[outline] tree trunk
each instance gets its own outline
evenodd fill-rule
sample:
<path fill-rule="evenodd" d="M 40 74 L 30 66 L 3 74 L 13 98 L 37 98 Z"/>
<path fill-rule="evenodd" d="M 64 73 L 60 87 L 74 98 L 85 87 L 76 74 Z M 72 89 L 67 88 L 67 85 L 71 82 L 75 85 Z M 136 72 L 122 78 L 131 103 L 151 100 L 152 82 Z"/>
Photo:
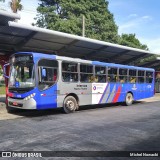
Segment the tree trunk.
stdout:
<path fill-rule="evenodd" d="M 12 0 L 12 8 L 11 6 L 13 13 L 17 13 L 17 5 L 16 7 L 17 0 Z"/>

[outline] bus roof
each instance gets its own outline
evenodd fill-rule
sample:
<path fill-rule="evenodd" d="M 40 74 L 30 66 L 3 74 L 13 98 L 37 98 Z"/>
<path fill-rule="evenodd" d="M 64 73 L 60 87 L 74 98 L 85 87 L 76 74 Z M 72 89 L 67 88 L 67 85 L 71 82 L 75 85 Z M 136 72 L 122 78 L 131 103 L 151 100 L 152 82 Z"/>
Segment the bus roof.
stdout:
<path fill-rule="evenodd" d="M 15 54 L 33 54 L 34 57 L 41 58 L 46 58 L 57 59 L 67 61 L 77 62 L 91 64 L 104 66 L 115 67 L 121 68 L 134 69 L 154 71 L 154 69 L 150 68 L 141 67 L 126 65 L 119 64 L 113 63 L 109 63 L 97 61 L 84 60 L 79 58 L 74 58 L 62 56 L 52 55 L 44 54 L 44 53 L 28 52 L 18 52 Z"/>

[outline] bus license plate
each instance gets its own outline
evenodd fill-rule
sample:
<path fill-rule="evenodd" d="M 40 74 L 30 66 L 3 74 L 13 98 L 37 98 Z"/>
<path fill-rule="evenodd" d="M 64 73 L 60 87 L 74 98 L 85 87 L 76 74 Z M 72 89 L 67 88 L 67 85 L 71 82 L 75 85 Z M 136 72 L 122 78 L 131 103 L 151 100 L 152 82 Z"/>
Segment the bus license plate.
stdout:
<path fill-rule="evenodd" d="M 18 103 L 17 102 L 13 102 L 14 107 L 15 106 L 18 106 Z"/>

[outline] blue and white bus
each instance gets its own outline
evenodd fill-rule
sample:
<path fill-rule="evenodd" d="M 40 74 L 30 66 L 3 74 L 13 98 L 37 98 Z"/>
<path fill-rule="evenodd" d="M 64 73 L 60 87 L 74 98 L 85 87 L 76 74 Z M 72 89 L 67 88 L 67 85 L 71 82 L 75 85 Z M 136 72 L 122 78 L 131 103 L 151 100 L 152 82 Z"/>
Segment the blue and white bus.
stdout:
<path fill-rule="evenodd" d="M 50 55 L 39 53 L 26 52 L 22 53 L 18 52 L 10 57 L 10 71 L 8 87 L 8 111 L 10 111 L 14 108 L 25 109 L 38 109 L 36 110 L 45 109 L 63 107 L 66 113 L 70 113 L 78 110 L 79 106 L 97 104 L 113 103 L 120 102 L 125 102 L 127 106 L 132 104 L 134 100 L 138 100 L 151 97 L 154 95 L 154 69 L 131 66 L 95 61 L 84 60 L 75 58 L 63 57 L 55 55 Z"/>

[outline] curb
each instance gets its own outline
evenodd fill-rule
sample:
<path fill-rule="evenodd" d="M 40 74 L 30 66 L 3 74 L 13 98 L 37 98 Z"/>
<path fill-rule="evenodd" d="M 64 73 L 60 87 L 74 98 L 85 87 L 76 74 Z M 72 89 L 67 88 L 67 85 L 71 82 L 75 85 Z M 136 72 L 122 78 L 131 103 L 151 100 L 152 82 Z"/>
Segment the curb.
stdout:
<path fill-rule="evenodd" d="M 5 95 L 0 95 L 0 99 L 2 96 L 3 98 L 7 96 Z"/>

